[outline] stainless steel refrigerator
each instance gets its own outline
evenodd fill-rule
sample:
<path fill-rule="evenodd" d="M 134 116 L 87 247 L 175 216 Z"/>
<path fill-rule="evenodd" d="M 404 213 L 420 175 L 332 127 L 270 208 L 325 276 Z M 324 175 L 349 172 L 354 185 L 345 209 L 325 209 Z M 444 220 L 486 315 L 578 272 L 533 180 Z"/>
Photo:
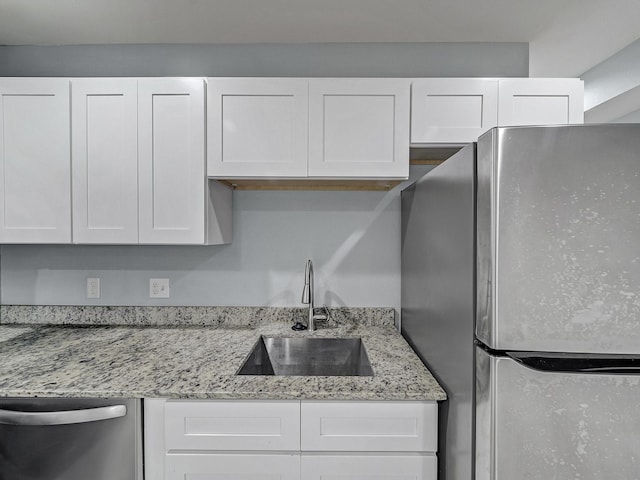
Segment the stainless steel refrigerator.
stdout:
<path fill-rule="evenodd" d="M 492 129 L 402 192 L 402 333 L 446 390 L 449 399 L 440 408 L 439 479 L 444 480 L 567 480 L 640 479 L 640 125 L 617 124 L 546 127 L 513 127 Z"/>

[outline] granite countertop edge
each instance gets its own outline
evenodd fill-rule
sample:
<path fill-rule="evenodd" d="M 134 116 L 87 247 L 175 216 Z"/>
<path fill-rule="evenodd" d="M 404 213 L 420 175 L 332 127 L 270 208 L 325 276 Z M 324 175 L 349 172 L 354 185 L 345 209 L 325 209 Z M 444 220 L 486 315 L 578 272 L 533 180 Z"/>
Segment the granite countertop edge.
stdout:
<path fill-rule="evenodd" d="M 235 307 L 170 307 L 165 311 L 160 307 L 101 307 L 93 311 L 90 307 L 47 307 L 1 306 L 0 311 L 0 354 L 4 360 L 0 370 L 0 397 L 98 397 L 245 400 L 309 400 L 440 401 L 446 399 L 446 394 L 394 326 L 395 309 L 332 309 L 332 321 L 322 325 L 314 332 L 293 332 L 290 321 L 303 310 L 295 308 Z M 260 335 L 274 336 L 361 337 L 374 370 L 374 377 L 251 376 L 235 374 Z M 50 323 L 42 322 L 46 317 L 55 319 Z"/>

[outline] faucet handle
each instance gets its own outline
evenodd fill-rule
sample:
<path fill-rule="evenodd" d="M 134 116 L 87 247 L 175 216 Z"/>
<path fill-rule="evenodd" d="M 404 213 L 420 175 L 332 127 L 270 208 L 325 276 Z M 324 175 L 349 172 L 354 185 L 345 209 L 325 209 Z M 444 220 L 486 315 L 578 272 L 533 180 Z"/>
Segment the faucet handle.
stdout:
<path fill-rule="evenodd" d="M 329 310 L 325 303 L 322 305 L 324 306 L 313 309 L 315 310 L 319 310 L 325 312 L 316 314 L 314 310 L 314 312 L 313 317 L 316 321 L 317 320 L 329 321 L 331 318 Z"/>

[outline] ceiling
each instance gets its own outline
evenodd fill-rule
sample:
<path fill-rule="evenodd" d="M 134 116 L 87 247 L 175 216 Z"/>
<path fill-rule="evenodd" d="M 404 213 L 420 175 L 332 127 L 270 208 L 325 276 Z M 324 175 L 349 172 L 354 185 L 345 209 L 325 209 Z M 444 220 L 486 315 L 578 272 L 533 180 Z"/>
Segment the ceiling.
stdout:
<path fill-rule="evenodd" d="M 49 45 L 183 43 L 215 44 L 230 43 L 423 42 L 530 42 L 532 74 L 547 76 L 578 75 L 640 37 L 637 20 L 640 16 L 640 0 L 616 0 L 614 10 L 609 0 L 276 0 L 0 0 L 0 45 Z"/>

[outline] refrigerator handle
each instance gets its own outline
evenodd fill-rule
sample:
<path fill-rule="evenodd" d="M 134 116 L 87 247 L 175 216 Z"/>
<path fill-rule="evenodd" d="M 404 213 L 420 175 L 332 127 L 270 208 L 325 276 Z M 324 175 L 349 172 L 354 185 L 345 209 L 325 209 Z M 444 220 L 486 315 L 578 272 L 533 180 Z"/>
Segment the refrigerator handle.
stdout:
<path fill-rule="evenodd" d="M 74 424 L 85 423 L 103 420 L 115 419 L 126 415 L 127 409 L 125 405 L 115 405 L 111 406 L 67 411 L 37 412 L 29 412 L 8 410 L 0 409 L 0 424 L 23 426 L 40 426 Z"/>
<path fill-rule="evenodd" d="M 524 366 L 538 371 L 605 375 L 610 374 L 624 374 L 629 375 L 640 374 L 640 356 L 634 355 L 617 355 L 595 354 L 528 352 L 505 352 L 507 356 L 518 362 Z"/>

